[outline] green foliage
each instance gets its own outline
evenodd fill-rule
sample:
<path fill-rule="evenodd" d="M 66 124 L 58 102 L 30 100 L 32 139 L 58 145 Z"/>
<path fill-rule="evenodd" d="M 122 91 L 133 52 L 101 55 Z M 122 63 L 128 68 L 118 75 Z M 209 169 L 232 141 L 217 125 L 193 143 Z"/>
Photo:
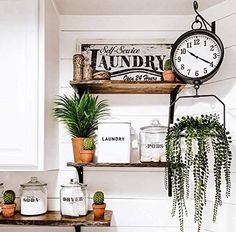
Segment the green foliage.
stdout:
<path fill-rule="evenodd" d="M 72 137 L 89 137 L 94 136 L 94 133 L 97 128 L 98 124 L 98 120 L 102 119 L 104 117 L 109 115 L 109 107 L 107 101 L 105 100 L 98 101 L 98 98 L 87 92 L 85 92 L 80 99 L 76 93 L 70 96 L 65 96 L 67 95 L 60 96 L 55 100 L 53 109 L 55 118 L 56 118 L 62 123 L 66 126 L 69 132 Z"/>
<path fill-rule="evenodd" d="M 85 138 L 83 142 L 83 150 L 94 150 L 95 148 L 95 143 L 93 138 Z"/>
<path fill-rule="evenodd" d="M 194 182 L 194 198 L 195 210 L 194 219 L 195 223 L 198 223 L 198 232 L 200 231 L 202 220 L 202 214 L 204 206 L 206 203 L 206 194 L 209 172 L 208 155 L 211 153 L 210 144 L 212 144 L 214 159 L 214 167 L 215 189 L 216 190 L 214 207 L 213 212 L 213 221 L 217 220 L 216 219 L 218 207 L 222 204 L 221 187 L 221 176 L 223 170 L 226 183 L 226 197 L 230 196 L 231 183 L 230 176 L 230 169 L 232 157 L 230 149 L 231 138 L 223 125 L 219 121 L 219 117 L 215 115 L 201 115 L 203 116 L 194 118 L 190 116 L 183 117 L 176 122 L 168 131 L 166 138 L 166 150 L 167 160 L 170 164 L 172 185 L 173 187 L 173 199 L 172 216 L 174 216 L 178 207 L 180 226 L 180 231 L 184 232 L 184 214 L 187 214 L 185 199 L 189 197 L 189 183 L 190 167 L 193 172 Z"/>
<path fill-rule="evenodd" d="M 15 192 L 12 190 L 6 190 L 3 195 L 3 199 L 5 204 L 13 204 L 15 200 Z"/>
<path fill-rule="evenodd" d="M 104 202 L 104 193 L 102 191 L 98 191 L 96 192 L 95 192 L 93 196 L 93 200 L 95 204 L 103 204 Z"/>
<path fill-rule="evenodd" d="M 164 70 L 172 70 L 171 64 L 171 60 L 169 59 L 168 58 L 165 62 L 164 66 Z"/>

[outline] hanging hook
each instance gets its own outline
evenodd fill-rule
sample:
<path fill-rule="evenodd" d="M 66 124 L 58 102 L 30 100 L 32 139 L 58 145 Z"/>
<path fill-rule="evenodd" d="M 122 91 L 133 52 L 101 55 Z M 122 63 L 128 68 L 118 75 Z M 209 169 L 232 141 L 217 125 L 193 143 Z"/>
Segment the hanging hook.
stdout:
<path fill-rule="evenodd" d="M 212 27 L 211 24 L 206 21 L 203 17 L 204 16 L 201 16 L 197 10 L 198 10 L 198 5 L 197 1 L 194 1 L 193 3 L 193 7 L 195 12 L 197 15 L 195 16 L 195 20 L 192 24 L 191 27 L 193 30 L 196 29 L 201 29 L 202 27 L 203 25 L 207 31 L 208 30 L 207 25 L 209 26 L 212 31 Z M 196 25 L 198 25 L 198 28 L 195 28 Z"/>

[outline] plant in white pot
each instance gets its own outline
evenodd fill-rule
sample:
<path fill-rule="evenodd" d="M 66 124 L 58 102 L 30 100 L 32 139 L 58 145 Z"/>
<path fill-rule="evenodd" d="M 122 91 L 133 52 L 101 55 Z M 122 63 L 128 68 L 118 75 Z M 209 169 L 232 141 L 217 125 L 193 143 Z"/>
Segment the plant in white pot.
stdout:
<path fill-rule="evenodd" d="M 88 92 L 86 92 L 80 97 L 75 93 L 72 95 L 67 96 L 67 95 L 60 96 L 55 100 L 53 109 L 55 118 L 65 125 L 68 131 L 72 138 L 73 151 L 74 155 L 74 162 L 81 162 L 80 155 L 80 151 L 83 147 L 83 142 L 84 138 L 93 137 L 98 126 L 98 121 L 105 117 L 109 115 L 109 108 L 107 100 L 98 100 L 98 96 L 94 96 Z"/>

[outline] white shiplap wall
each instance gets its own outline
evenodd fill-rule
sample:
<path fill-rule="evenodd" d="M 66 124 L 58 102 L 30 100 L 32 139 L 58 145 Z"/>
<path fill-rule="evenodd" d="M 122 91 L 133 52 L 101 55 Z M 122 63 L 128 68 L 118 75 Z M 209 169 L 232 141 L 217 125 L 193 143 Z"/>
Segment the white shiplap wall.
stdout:
<path fill-rule="evenodd" d="M 121 232 L 178 232 L 178 219 L 170 216 L 172 199 L 167 197 L 167 193 L 164 189 L 164 169 L 142 169 L 118 168 L 114 169 L 104 168 L 86 168 L 84 178 L 88 186 L 90 195 L 99 188 L 105 192 L 108 209 L 112 209 L 114 213 L 111 228 L 83 228 L 82 231 Z M 60 93 L 67 93 L 73 91 L 68 83 L 72 76 L 72 56 L 76 51 L 76 39 L 156 39 L 162 38 L 174 40 L 188 28 L 194 17 L 183 16 L 124 16 L 61 16 L 60 51 Z M 235 134 L 236 111 L 235 98 L 236 73 L 234 69 L 236 62 L 236 33 L 231 31 L 236 19 L 235 15 L 225 10 L 224 18 L 217 20 L 217 31 L 223 40 L 226 48 L 224 63 L 218 75 L 201 89 L 200 93 L 215 93 L 226 102 L 227 109 L 227 125 L 231 132 Z M 162 123 L 167 124 L 167 119 L 169 99 L 169 95 L 139 95 L 135 96 L 129 95 L 101 95 L 101 98 L 107 98 L 110 102 L 113 115 L 129 119 L 138 133 L 139 127 L 148 124 L 153 117 L 159 118 Z M 40 180 L 48 183 L 49 209 L 59 209 L 59 190 L 61 184 L 76 176 L 76 172 L 71 168 L 66 168 L 65 163 L 72 160 L 72 151 L 69 137 L 64 129 L 60 126 L 60 170 L 44 172 L 0 172 L 0 180 L 5 183 L 6 188 L 11 188 L 17 191 L 20 183 L 26 182 L 30 176 L 38 176 Z M 215 226 L 211 222 L 211 215 L 214 196 L 213 182 L 211 178 L 207 210 L 202 231 L 215 232 L 231 232 L 236 226 L 233 220 L 236 216 L 236 188 L 233 186 L 231 199 L 224 199 L 222 207 L 219 212 L 219 217 Z M 177 114 L 187 113 L 209 112 L 219 111 L 219 107 L 212 102 L 210 108 L 208 103 L 189 102 L 178 105 Z M 74 231 L 73 228 L 23 227 L 4 227 L 0 228 L 0 232 L 17 231 L 58 231 Z M 196 227 L 192 220 L 192 203 L 190 199 L 189 204 L 189 217 L 186 221 L 186 232 L 194 232 Z M 236 167 L 234 162 L 232 170 L 232 185 L 236 180 Z M 137 159 L 137 149 L 133 149 L 133 160 Z M 211 16 L 212 11 L 206 11 L 205 14 Z M 187 94 L 192 92 L 188 89 L 183 92 Z M 214 12 L 222 13 L 218 7 Z M 228 5 L 223 9 L 230 9 Z M 232 147 L 235 150 L 235 141 Z M 193 105 L 191 109 L 188 108 Z"/>

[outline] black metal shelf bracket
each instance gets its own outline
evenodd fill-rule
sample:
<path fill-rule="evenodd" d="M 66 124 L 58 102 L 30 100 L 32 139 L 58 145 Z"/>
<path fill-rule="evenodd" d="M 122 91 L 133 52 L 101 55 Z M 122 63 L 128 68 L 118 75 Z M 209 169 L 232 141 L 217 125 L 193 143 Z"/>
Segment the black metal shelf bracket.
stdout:
<path fill-rule="evenodd" d="M 75 232 L 81 232 L 81 226 L 74 226 L 75 230 Z"/>
<path fill-rule="evenodd" d="M 79 180 L 79 183 L 83 183 L 83 175 L 84 171 L 83 168 L 84 170 L 83 165 L 81 165 L 79 166 L 74 167 L 76 168 Z"/>

